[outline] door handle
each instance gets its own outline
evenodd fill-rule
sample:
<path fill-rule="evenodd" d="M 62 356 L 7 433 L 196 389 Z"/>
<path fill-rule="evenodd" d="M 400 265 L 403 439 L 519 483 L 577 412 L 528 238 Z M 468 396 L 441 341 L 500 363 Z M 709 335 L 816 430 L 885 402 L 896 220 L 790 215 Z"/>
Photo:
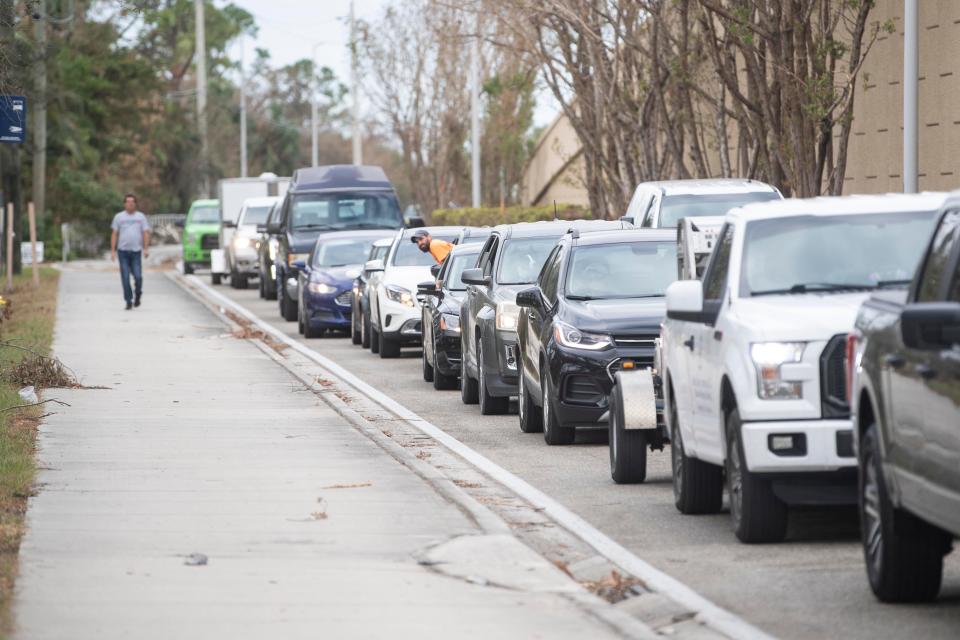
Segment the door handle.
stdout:
<path fill-rule="evenodd" d="M 919 364 L 914 368 L 915 372 L 923 379 L 931 379 L 937 376 L 937 371 L 929 366 L 923 364 Z"/>
<path fill-rule="evenodd" d="M 883 363 L 892 368 L 897 369 L 901 368 L 905 363 L 904 358 L 898 355 L 894 354 L 889 354 L 883 357 Z"/>
<path fill-rule="evenodd" d="M 534 312 L 528 312 L 528 318 L 531 319 L 535 319 L 535 317 L 536 317 Z"/>
<path fill-rule="evenodd" d="M 721 341 L 723 336 L 723 332 L 719 330 L 715 330 L 713 333 L 713 338 L 717 341 Z"/>
<path fill-rule="evenodd" d="M 683 346 L 684 346 L 688 348 L 692 351 L 694 348 L 694 338 L 695 337 L 691 336 L 686 340 L 682 342 Z"/>

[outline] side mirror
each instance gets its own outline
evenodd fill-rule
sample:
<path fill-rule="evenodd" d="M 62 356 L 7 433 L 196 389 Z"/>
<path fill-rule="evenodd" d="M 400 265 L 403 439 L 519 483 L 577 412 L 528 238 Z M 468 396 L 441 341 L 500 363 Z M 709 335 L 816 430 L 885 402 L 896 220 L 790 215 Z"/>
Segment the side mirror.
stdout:
<path fill-rule="evenodd" d="M 259 234 L 263 234 L 267 232 L 267 226 L 268 225 L 260 223 L 262 224 L 257 224 L 256 228 L 256 232 Z"/>
<path fill-rule="evenodd" d="M 222 220 L 221 223 L 222 227 L 227 228 L 236 228 L 237 225 L 236 222 L 229 220 Z"/>
<path fill-rule="evenodd" d="M 404 223 L 405 227 L 410 228 L 416 228 L 425 227 L 426 224 L 422 217 L 416 216 L 404 216 Z"/>
<path fill-rule="evenodd" d="M 440 263 L 436 263 L 438 264 L 431 265 L 430 270 L 431 275 L 435 277 L 437 277 L 438 276 L 442 265 Z"/>
<path fill-rule="evenodd" d="M 515 303 L 521 307 L 526 307 L 539 308 L 542 301 L 541 293 L 538 287 L 533 287 L 522 290 L 517 293 Z"/>
<path fill-rule="evenodd" d="M 306 271 L 307 267 L 306 262 L 301 260 L 297 260 L 291 263 L 291 267 L 300 271 Z"/>
<path fill-rule="evenodd" d="M 679 280 L 669 285 L 666 291 L 667 318 L 684 321 L 701 321 L 704 309 L 702 282 L 697 280 Z"/>
<path fill-rule="evenodd" d="M 480 286 L 489 286 L 491 281 L 490 277 L 483 275 L 482 269 L 478 268 L 471 268 L 463 271 L 461 279 L 464 284 Z"/>
<path fill-rule="evenodd" d="M 382 259 L 376 259 L 367 261 L 364 266 L 364 271 L 368 273 L 384 271 L 384 265 Z"/>
<path fill-rule="evenodd" d="M 174 226 L 177 228 L 183 229 L 184 228 L 186 223 L 186 219 L 185 218 L 180 220 L 175 221 Z"/>
<path fill-rule="evenodd" d="M 279 235 L 282 231 L 281 225 L 279 221 L 275 222 L 271 222 L 266 225 L 266 232 L 271 235 Z"/>
<path fill-rule="evenodd" d="M 960 303 L 937 302 L 935 303 L 915 303 L 907 305 L 901 313 L 901 333 L 904 344 L 909 348 L 925 350 L 940 350 L 960 344 Z"/>
<path fill-rule="evenodd" d="M 417 287 L 417 293 L 427 295 L 438 295 L 438 290 L 436 281 L 426 281 L 418 284 Z"/>

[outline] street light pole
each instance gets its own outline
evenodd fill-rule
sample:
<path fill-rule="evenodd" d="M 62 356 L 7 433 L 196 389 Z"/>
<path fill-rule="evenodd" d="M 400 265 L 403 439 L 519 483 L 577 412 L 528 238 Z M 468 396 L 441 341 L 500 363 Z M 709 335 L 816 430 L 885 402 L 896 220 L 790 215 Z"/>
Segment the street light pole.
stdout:
<path fill-rule="evenodd" d="M 196 79 L 197 87 L 197 106 L 198 128 L 201 139 L 201 189 L 203 197 L 209 197 L 209 167 L 208 162 L 209 154 L 207 120 L 207 89 L 204 0 L 194 0 L 195 10 L 195 34 L 197 57 Z"/>
<path fill-rule="evenodd" d="M 240 70 L 241 74 L 240 83 L 240 145 L 241 177 L 248 177 L 247 133 L 246 89 L 245 60 L 245 48 L 243 35 L 241 35 L 241 61 Z"/>
<path fill-rule="evenodd" d="M 479 32 L 480 20 L 478 11 L 476 19 L 476 35 L 472 38 L 471 47 L 470 72 L 471 123 L 471 147 L 472 165 L 471 169 L 472 193 L 472 206 L 476 208 L 480 207 L 481 200 L 480 177 L 480 126 L 479 111 L 480 107 L 479 90 L 480 61 L 479 40 Z"/>
<path fill-rule="evenodd" d="M 318 42 L 313 45 L 311 55 L 312 66 L 311 91 L 311 166 L 315 167 L 319 166 L 318 115 L 318 98 L 319 88 L 317 80 L 318 74 L 318 67 L 316 59 L 316 49 L 326 43 Z"/>
<path fill-rule="evenodd" d="M 360 124 L 359 103 L 359 87 L 357 57 L 356 23 L 355 19 L 354 2 L 351 0 L 349 17 L 350 31 L 351 66 L 352 120 L 352 159 L 354 165 L 362 165 L 362 136 Z"/>
<path fill-rule="evenodd" d="M 903 193 L 916 193 L 918 189 L 918 87 L 919 67 L 918 0 L 904 0 L 904 41 L 903 102 Z"/>

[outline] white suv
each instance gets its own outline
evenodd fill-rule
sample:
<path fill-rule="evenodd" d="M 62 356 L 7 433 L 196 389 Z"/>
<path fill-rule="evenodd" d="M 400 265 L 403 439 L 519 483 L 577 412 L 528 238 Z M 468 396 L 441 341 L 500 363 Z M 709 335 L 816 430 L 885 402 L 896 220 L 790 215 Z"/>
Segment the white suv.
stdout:
<path fill-rule="evenodd" d="M 728 212 L 702 281 L 678 280 L 666 290 L 667 317 L 662 330 L 662 360 L 668 424 L 671 432 L 674 494 L 677 508 L 684 513 L 718 512 L 722 505 L 724 475 L 729 489 L 731 515 L 736 536 L 744 542 L 781 541 L 786 532 L 788 504 L 855 503 L 856 466 L 844 368 L 845 337 L 851 329 L 861 302 L 876 288 L 907 286 L 929 237 L 935 213 L 945 198 L 942 193 L 789 200 L 751 205 Z"/>
<path fill-rule="evenodd" d="M 271 209 L 279 201 L 278 197 L 270 196 L 250 198 L 245 200 L 238 218 L 235 231 L 224 249 L 232 287 L 244 289 L 248 287 L 248 279 L 259 275 L 258 253 L 260 238 L 260 234 L 257 230 L 258 225 L 264 225 Z"/>
<path fill-rule="evenodd" d="M 416 229 L 406 229 L 397 234 L 386 257 L 381 260 L 372 260 L 366 263 L 365 270 L 369 274 L 367 298 L 370 310 L 370 349 L 382 358 L 392 358 L 399 357 L 403 344 L 419 344 L 421 337 L 421 308 L 416 296 L 418 283 L 432 279 L 430 267 L 437 263 L 431 254 L 422 252 L 411 240 Z M 452 227 L 426 227 L 432 238 L 453 242 L 464 228 Z"/>
<path fill-rule="evenodd" d="M 650 228 L 675 228 L 682 218 L 697 218 L 707 216 L 721 216 L 731 209 L 751 203 L 782 199 L 782 195 L 775 187 L 759 181 L 747 179 L 687 179 L 644 182 L 638 185 L 623 217 L 637 227 Z"/>

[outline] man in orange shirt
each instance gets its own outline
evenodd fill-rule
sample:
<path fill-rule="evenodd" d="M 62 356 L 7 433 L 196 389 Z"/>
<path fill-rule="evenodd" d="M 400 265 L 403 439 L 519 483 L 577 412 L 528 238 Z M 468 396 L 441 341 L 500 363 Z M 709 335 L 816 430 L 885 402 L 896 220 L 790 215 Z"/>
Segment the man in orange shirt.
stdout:
<path fill-rule="evenodd" d="M 434 258 L 438 264 L 442 263 L 453 248 L 452 243 L 439 239 L 433 239 L 428 231 L 419 228 L 411 237 L 411 242 L 417 244 L 419 249 L 425 253 L 429 252 Z"/>

